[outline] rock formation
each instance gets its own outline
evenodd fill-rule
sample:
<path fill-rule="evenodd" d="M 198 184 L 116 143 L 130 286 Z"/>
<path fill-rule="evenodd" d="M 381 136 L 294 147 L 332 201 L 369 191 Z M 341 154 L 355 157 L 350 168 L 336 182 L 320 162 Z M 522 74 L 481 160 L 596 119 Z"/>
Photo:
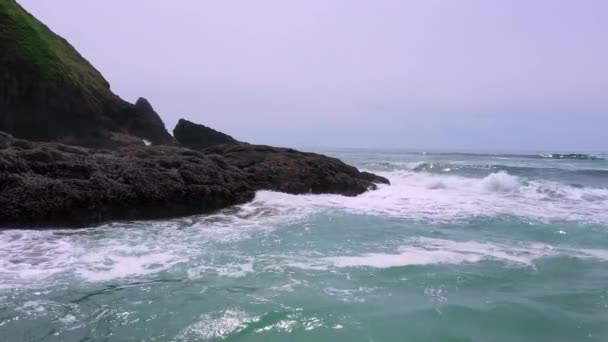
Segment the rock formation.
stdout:
<path fill-rule="evenodd" d="M 326 193 L 354 195 L 376 188 L 376 183 L 389 183 L 384 178 L 358 170 L 334 158 L 282 148 L 245 144 L 219 131 L 181 119 L 174 131 L 177 141 L 167 132 L 161 118 L 147 101 L 141 97 L 134 106 L 114 95 L 104 77 L 66 41 L 52 32 L 12 0 L 0 0 L 0 132 L 0 153 L 0 228 L 39 228 L 63 226 L 85 226 L 111 220 L 162 218 L 203 213 L 251 200 L 257 190 L 276 190 L 295 194 Z M 155 146 L 144 146 L 144 140 L 148 141 Z"/>
<path fill-rule="evenodd" d="M 233 145 L 219 145 L 200 151 L 174 146 L 132 146 L 111 150 L 86 148 L 54 143 L 43 143 L 17 139 L 0 132 L 0 227 L 45 227 L 68 226 L 77 227 L 113 220 L 162 218 L 203 213 L 251 200 L 256 190 L 277 190 L 295 194 L 318 193 L 331 193 L 347 195 L 356 195 L 376 187 L 375 183 L 388 183 L 387 179 L 355 169 L 334 158 L 287 149 L 243 144 Z"/>
<path fill-rule="evenodd" d="M 365 172 L 361 172 L 354 167 L 348 165 L 338 159 L 312 153 L 307 153 L 287 148 L 281 148 L 259 145 L 240 144 L 236 145 L 219 145 L 202 150 L 207 154 L 218 154 L 223 156 L 228 163 L 244 171 L 252 187 L 259 189 L 271 190 L 295 194 L 311 193 L 315 194 L 324 193 L 329 193 L 353 196 L 377 188 L 376 183 L 388 184 L 389 182 L 386 178 Z"/>
<path fill-rule="evenodd" d="M 142 138 L 157 144 L 170 144 L 174 141 L 160 120 L 146 103 L 135 106 L 121 99 L 112 92 L 109 84 L 99 72 L 64 39 L 54 33 L 26 11 L 14 0 L 1 0 L 0 5 L 0 130 L 19 138 L 37 141 L 55 141 L 84 146 L 99 146 L 108 147 L 137 144 L 142 144 Z"/>
<path fill-rule="evenodd" d="M 173 131 L 174 138 L 182 145 L 194 149 L 202 149 L 216 145 L 223 144 L 238 144 L 239 142 L 231 136 L 217 131 L 204 125 L 196 124 L 184 119 L 180 119 Z"/>
<path fill-rule="evenodd" d="M 204 154 L 190 149 L 167 146 L 134 146 L 113 150 L 90 149 L 53 143 L 41 143 L 15 139 L 0 132 L 0 227 L 27 227 L 80 226 L 118 219 L 139 219 L 162 218 L 203 213 L 251 200 L 254 195 L 254 190 L 241 170 L 226 163 L 221 156 Z"/>

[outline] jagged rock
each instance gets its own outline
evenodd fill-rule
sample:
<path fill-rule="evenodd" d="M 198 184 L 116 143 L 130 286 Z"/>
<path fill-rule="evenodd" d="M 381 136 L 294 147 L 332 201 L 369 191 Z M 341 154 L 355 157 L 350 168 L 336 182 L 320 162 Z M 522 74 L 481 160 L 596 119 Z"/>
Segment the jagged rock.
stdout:
<path fill-rule="evenodd" d="M 135 104 L 135 113 L 134 118 L 129 126 L 129 131 L 136 135 L 145 139 L 154 144 L 162 145 L 163 144 L 174 144 L 175 142 L 172 136 L 167 131 L 161 118 L 148 101 L 144 98 L 139 98 Z"/>
<path fill-rule="evenodd" d="M 181 118 L 173 131 L 175 139 L 184 146 L 194 149 L 201 149 L 221 144 L 239 144 L 237 140 L 230 136 L 203 125 L 197 124 Z"/>

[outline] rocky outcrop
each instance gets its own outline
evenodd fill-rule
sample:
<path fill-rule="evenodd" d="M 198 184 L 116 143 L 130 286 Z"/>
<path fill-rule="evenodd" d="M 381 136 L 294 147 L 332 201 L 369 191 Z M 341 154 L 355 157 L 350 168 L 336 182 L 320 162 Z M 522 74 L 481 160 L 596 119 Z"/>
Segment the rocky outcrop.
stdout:
<path fill-rule="evenodd" d="M 56 141 L 75 145 L 113 147 L 125 145 L 142 144 L 142 137 L 156 144 L 170 144 L 174 141 L 158 117 L 146 103 L 134 106 L 115 95 L 104 77 L 63 38 L 55 34 L 21 7 L 15 0 L 1 0 L 0 5 L 0 130 L 19 138 L 37 141 Z"/>
<path fill-rule="evenodd" d="M 173 131 L 175 139 L 182 145 L 194 149 L 202 149 L 216 145 L 225 144 L 237 144 L 240 142 L 228 135 L 203 125 L 197 124 L 181 118 Z"/>
<path fill-rule="evenodd" d="M 224 157 L 229 164 L 234 166 L 245 172 L 248 180 L 255 189 L 271 190 L 295 194 L 311 193 L 315 194 L 328 193 L 352 196 L 377 188 L 377 183 L 389 184 L 388 179 L 366 172 L 361 172 L 354 167 L 348 165 L 338 159 L 314 153 L 307 153 L 287 148 L 280 148 L 260 145 L 239 144 L 235 145 L 219 145 L 202 150 L 207 154 L 218 154 Z"/>
<path fill-rule="evenodd" d="M 113 220 L 163 218 L 204 213 L 251 200 L 256 190 L 268 189 L 296 194 L 311 193 L 328 193 L 355 195 L 376 187 L 375 183 L 389 183 L 385 178 L 362 172 L 336 159 L 310 153 L 304 153 L 289 149 L 250 145 L 218 145 L 202 151 L 173 146 L 134 146 L 112 150 L 86 148 L 53 143 L 42 143 L 16 139 L 0 132 L 0 227 L 34 227 L 83 226 Z"/>
<path fill-rule="evenodd" d="M 376 188 L 376 183 L 388 183 L 387 179 L 365 172 L 361 172 L 337 159 L 291 149 L 245 144 L 219 131 L 181 119 L 173 132 L 181 145 L 167 132 L 161 119 L 147 100 L 140 98 L 134 106 L 113 94 L 107 81 L 66 41 L 52 32 L 12 0 L 0 0 L 0 129 L 14 136 L 0 132 L 0 228 L 29 227 L 83 226 L 111 220 L 162 218 L 203 213 L 251 200 L 257 190 L 275 190 L 294 194 L 315 193 L 332 193 L 352 196 Z M 144 139 L 157 146 L 144 146 Z"/>
<path fill-rule="evenodd" d="M 312 193 L 330 193 L 346 195 L 357 195 L 369 190 L 377 189 L 376 183 L 389 184 L 388 179 L 366 172 L 361 172 L 354 167 L 348 165 L 338 159 L 325 156 L 319 154 L 302 152 L 292 149 L 250 144 L 238 141 L 230 136 L 212 129 L 203 125 L 196 124 L 181 118 L 173 132 L 177 141 L 184 146 L 201 151 L 207 154 L 216 154 L 224 157 L 227 162 L 243 171 L 246 175 L 253 188 L 260 190 L 272 190 L 295 194 Z"/>
<path fill-rule="evenodd" d="M 134 108 L 134 113 L 130 121 L 126 126 L 129 132 L 150 142 L 153 144 L 164 145 L 170 145 L 175 144 L 173 137 L 168 133 L 162 120 L 158 113 L 154 110 L 149 102 L 144 98 L 139 98 L 136 102 Z"/>
<path fill-rule="evenodd" d="M 177 141 L 184 146 L 201 151 L 207 154 L 217 154 L 225 158 L 228 163 L 244 171 L 253 188 L 258 189 L 280 191 L 294 194 L 313 193 L 330 193 L 346 195 L 357 195 L 369 190 L 377 189 L 376 183 L 389 184 L 388 179 L 366 172 L 361 172 L 337 159 L 313 153 L 301 152 L 293 149 L 249 144 L 238 141 L 230 136 L 212 129 L 203 125 L 196 124 L 181 118 L 173 132 Z"/>
<path fill-rule="evenodd" d="M 52 143 L 40 143 L 14 139 L 0 132 L 0 227 L 25 227 L 82 226 L 117 219 L 141 219 L 162 218 L 203 213 L 251 200 L 255 193 L 246 175 L 239 169 L 230 165 L 219 155 L 208 155 L 188 149 L 168 146 L 134 146 L 111 151 L 78 147 Z"/>

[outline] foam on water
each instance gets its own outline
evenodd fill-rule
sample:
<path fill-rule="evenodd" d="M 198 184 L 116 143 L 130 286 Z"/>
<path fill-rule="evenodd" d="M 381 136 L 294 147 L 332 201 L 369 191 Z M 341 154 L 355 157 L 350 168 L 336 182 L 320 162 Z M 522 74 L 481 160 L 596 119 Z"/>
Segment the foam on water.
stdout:
<path fill-rule="evenodd" d="M 202 339 L 205 340 L 216 338 L 222 338 L 246 328 L 249 323 L 259 321 L 258 317 L 248 315 L 247 313 L 239 309 L 228 309 L 222 312 L 211 314 L 204 314 L 200 316 L 198 321 L 192 324 L 186 328 L 177 336 L 177 340 L 189 341 Z"/>
<path fill-rule="evenodd" d="M 210 275 L 217 275 L 223 277 L 240 278 L 254 272 L 254 264 L 252 258 L 245 258 L 244 262 L 236 263 L 226 263 L 222 265 L 211 265 L 207 264 L 191 267 L 187 270 L 188 278 L 191 279 L 199 279 L 204 278 Z"/>
<path fill-rule="evenodd" d="M 102 282 L 169 271 L 179 264 L 189 264 L 188 277 L 195 279 L 210 275 L 239 278 L 255 272 L 255 260 L 247 257 L 218 262 L 199 258 L 201 251 L 218 244 L 231 244 L 264 234 L 269 234 L 279 227 L 304 221 L 313 214 L 337 210 L 354 214 L 404 218 L 428 223 L 463 222 L 480 217 L 510 216 L 529 221 L 554 222 L 559 221 L 608 224 L 608 189 L 596 188 L 579 188 L 547 181 L 528 180 L 501 172 L 491 174 L 484 178 L 475 178 L 404 171 L 395 171 L 382 174 L 391 180 L 391 184 L 353 198 L 334 195 L 292 195 L 260 190 L 252 202 L 209 215 L 154 222 L 121 222 L 91 230 L 73 231 L 0 231 L 0 287 L 30 286 L 47 286 L 56 278 L 67 274 L 88 282 Z M 336 267 L 364 266 L 385 267 L 419 264 L 475 262 L 483 259 L 492 258 L 520 264 L 528 264 L 538 257 L 554 251 L 545 247 L 526 246 L 525 251 L 499 245 L 490 245 L 473 242 L 453 242 L 443 245 L 434 240 L 405 246 L 393 253 L 377 253 L 329 258 L 319 264 L 300 259 L 289 261 L 293 267 L 324 269 L 329 265 Z M 595 251 L 587 254 L 601 255 L 602 251 Z"/>
<path fill-rule="evenodd" d="M 576 175 L 583 178 L 543 178 L 544 170 L 535 171 L 489 168 L 476 173 L 458 167 L 484 161 L 461 155 L 435 165 L 423 165 L 415 159 L 379 155 L 367 160 L 376 163 L 392 184 L 353 198 L 334 195 L 292 195 L 260 190 L 253 201 L 212 214 L 156 221 L 116 222 L 91 229 L 35 231 L 0 230 L 0 331 L 13 339 L 61 339 L 161 339 L 165 340 L 292 339 L 340 340 L 340 333 L 346 339 L 396 340 L 408 329 L 454 323 L 454 331 L 467 331 L 460 324 L 493 316 L 497 322 L 535 319 L 546 308 L 546 317 L 562 317 L 552 326 L 567 326 L 559 334 L 577 331 L 583 323 L 588 331 L 606 321 L 605 266 L 608 262 L 608 246 L 605 241 L 608 218 L 608 189 L 602 185 L 604 173 L 590 174 L 591 163 L 605 169 L 605 161 L 509 160 L 530 169 L 545 165 L 588 170 Z M 457 277 L 464 274 L 475 279 L 474 289 Z M 495 283 L 503 279 L 512 282 L 505 290 Z M 462 339 L 485 339 L 484 334 Z M 543 317 L 536 326 L 548 323 Z M 392 330 L 390 338 L 380 336 Z M 568 340 L 582 340 L 580 334 Z M 513 335 L 506 340 L 522 340 Z M 514 331 L 509 323 L 505 331 Z"/>
<path fill-rule="evenodd" d="M 301 309 L 281 308 L 280 312 L 271 312 L 265 316 L 258 316 L 250 314 L 243 310 L 238 308 L 231 308 L 222 311 L 204 314 L 200 316 L 198 320 L 181 331 L 175 340 L 183 341 L 202 340 L 225 339 L 231 336 L 236 335 L 246 330 L 251 330 L 258 334 L 271 331 L 292 333 L 295 329 L 309 331 L 320 328 L 327 327 L 326 322 L 319 318 L 314 316 L 310 317 L 304 316 Z M 274 317 L 282 317 L 278 320 Z"/>
<path fill-rule="evenodd" d="M 39 281 L 43 281 L 56 275 L 65 272 L 76 261 L 79 254 L 83 253 L 82 249 L 71 241 L 48 231 L 5 231 L 0 233 L 0 280 L 0 287 L 10 287 L 14 285 L 25 283 L 34 284 Z"/>
<path fill-rule="evenodd" d="M 608 188 L 579 188 L 553 182 L 527 180 L 501 172 L 491 174 L 484 178 L 468 178 L 459 176 L 418 173 L 407 171 L 380 173 L 391 181 L 391 186 L 380 185 L 378 190 L 365 193 L 359 196 L 346 198 L 336 195 L 293 195 L 264 191 L 259 192 L 253 203 L 274 208 L 277 215 L 284 215 L 293 219 L 326 209 L 334 209 L 345 210 L 351 213 L 398 217 L 429 222 L 441 223 L 473 219 L 479 217 L 509 216 L 544 222 L 566 221 L 604 224 L 608 222 Z"/>
<path fill-rule="evenodd" d="M 253 271 L 251 262 L 238 260 L 233 263 L 210 263 L 206 261 L 195 261 L 209 245 L 234 243 L 258 234 L 270 233 L 276 228 L 278 222 L 287 222 L 297 216 L 286 217 L 293 213 L 290 208 L 279 212 L 256 201 L 213 214 L 162 221 L 118 222 L 91 229 L 30 231 L 22 230 L 0 230 L 0 288 L 33 287 L 45 287 L 54 283 L 55 278 L 64 280 L 75 278 L 89 282 L 105 282 L 118 279 L 145 276 L 167 271 L 179 264 L 191 262 L 199 265 L 191 268 L 188 275 L 195 279 L 204 273 L 232 277 L 241 277 Z"/>
<path fill-rule="evenodd" d="M 420 238 L 411 241 L 406 245 L 402 246 L 394 253 L 371 253 L 355 256 L 332 257 L 324 259 L 329 265 L 340 268 L 345 267 L 364 267 L 387 268 L 414 265 L 446 264 L 474 263 L 483 260 L 496 260 L 508 263 L 528 266 L 532 265 L 534 260 L 542 257 L 556 255 L 556 252 L 552 246 L 541 244 L 531 244 L 523 246 L 517 246 L 489 243 L 482 243 L 474 241 L 455 241 L 439 239 Z"/>
<path fill-rule="evenodd" d="M 141 276 L 166 270 L 179 263 L 187 261 L 187 258 L 181 257 L 175 253 L 171 252 L 160 252 L 156 253 L 150 252 L 135 255 L 127 251 L 102 249 L 102 250 L 87 254 L 82 256 L 80 260 L 81 264 L 77 269 L 77 273 L 88 282 L 97 282 L 106 281 L 133 276 Z"/>
<path fill-rule="evenodd" d="M 315 271 L 325 271 L 335 268 L 353 268 L 357 267 L 388 268 L 418 265 L 458 264 L 467 263 L 476 263 L 485 260 L 493 260 L 516 266 L 534 266 L 534 262 L 540 258 L 557 256 L 608 261 L 608 250 L 584 249 L 565 248 L 539 243 L 517 244 L 506 244 L 471 241 L 458 241 L 429 238 L 415 238 L 406 242 L 393 252 L 366 253 L 357 255 L 334 256 L 321 258 L 292 259 L 286 257 L 285 266 Z"/>

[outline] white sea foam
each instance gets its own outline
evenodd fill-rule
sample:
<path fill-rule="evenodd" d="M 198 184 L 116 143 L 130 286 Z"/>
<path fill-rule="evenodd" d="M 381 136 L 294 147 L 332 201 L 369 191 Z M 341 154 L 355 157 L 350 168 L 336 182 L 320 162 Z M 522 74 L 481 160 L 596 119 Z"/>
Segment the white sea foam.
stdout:
<path fill-rule="evenodd" d="M 220 265 L 202 265 L 191 267 L 187 270 L 188 278 L 193 279 L 202 279 L 210 275 L 217 275 L 223 277 L 240 278 L 254 272 L 254 265 L 251 258 L 247 258 L 247 261 L 236 263 L 227 263 Z"/>
<path fill-rule="evenodd" d="M 79 312 L 78 305 L 73 303 L 64 303 L 43 299 L 39 299 L 35 300 L 31 300 L 24 302 L 14 309 L 24 317 L 28 317 L 31 318 L 48 316 L 55 317 L 59 317 L 66 314 L 66 312 L 73 316 Z"/>
<path fill-rule="evenodd" d="M 529 181 L 501 172 L 491 174 L 484 178 L 471 178 L 449 175 L 441 175 L 403 171 L 380 173 L 390 179 L 392 185 L 380 185 L 378 190 L 365 193 L 356 197 L 344 197 L 336 195 L 294 195 L 265 191 L 260 191 L 251 205 L 265 206 L 274 208 L 274 215 L 294 220 L 327 209 L 337 209 L 359 214 L 390 216 L 440 223 L 451 222 L 479 217 L 511 216 L 544 222 L 567 221 L 573 222 L 608 223 L 608 189 L 596 188 L 577 188 L 558 183 L 546 181 Z"/>
<path fill-rule="evenodd" d="M 366 287 L 362 287 L 351 289 L 344 289 L 332 287 L 327 287 L 322 290 L 328 295 L 334 297 L 339 300 L 344 302 L 351 303 L 361 303 L 365 302 L 366 295 L 367 295 L 375 290 L 372 288 Z"/>
<path fill-rule="evenodd" d="M 377 268 L 388 268 L 419 265 L 477 263 L 485 260 L 493 260 L 516 266 L 521 266 L 525 267 L 534 266 L 535 261 L 541 258 L 560 256 L 608 261 L 608 250 L 564 248 L 542 243 L 531 243 L 509 244 L 469 241 L 455 241 L 442 239 L 424 238 L 415 238 L 405 242 L 402 246 L 391 252 L 366 253 L 355 255 L 346 255 L 317 258 L 294 259 L 289 257 L 285 257 L 284 266 L 313 271 L 327 271 L 332 269 L 364 267 Z"/>
<path fill-rule="evenodd" d="M 71 241 L 47 231 L 5 231 L 0 233 L 0 287 L 9 287 L 24 283 L 35 285 L 37 282 L 46 280 L 69 269 L 75 261 L 82 250 Z"/>
<path fill-rule="evenodd" d="M 608 189 L 594 188 L 578 188 L 546 181 L 530 181 L 501 172 L 480 179 L 419 172 L 397 171 L 382 174 L 391 180 L 392 186 L 381 185 L 378 190 L 368 192 L 356 197 L 346 197 L 335 195 L 292 195 L 260 190 L 252 202 L 210 215 L 151 222 L 115 223 L 98 229 L 78 231 L 24 231 L 12 230 L 0 232 L 0 288 L 47 286 L 65 275 L 89 282 L 103 282 L 126 278 L 145 276 L 174 269 L 176 265 L 189 263 L 185 270 L 189 278 L 200 278 L 210 274 L 221 277 L 243 277 L 255 271 L 256 259 L 232 256 L 232 260 L 219 262 L 207 257 L 200 258 L 202 251 L 219 244 L 231 244 L 260 235 L 271 234 L 279 227 L 304 221 L 312 215 L 329 211 L 340 211 L 357 214 L 404 218 L 432 223 L 456 222 L 478 217 L 513 216 L 528 220 L 551 222 L 561 220 L 579 222 L 608 223 Z M 486 244 L 475 242 L 448 242 L 426 241 L 422 243 L 407 244 L 389 254 L 384 251 L 365 254 L 337 256 L 326 259 L 319 257 L 281 259 L 282 265 L 277 265 L 272 261 L 265 264 L 280 268 L 285 266 L 303 269 L 325 270 L 329 267 L 389 267 L 420 264 L 476 262 L 491 258 L 518 264 L 530 264 L 536 257 L 556 252 L 545 246 L 527 246 L 525 251 L 509 246 Z M 606 252 L 599 250 L 579 251 L 575 256 L 603 259 Z"/>
<path fill-rule="evenodd" d="M 77 269 L 77 273 L 87 281 L 92 282 L 98 282 L 134 276 L 140 276 L 165 270 L 185 260 L 174 253 L 168 252 L 160 252 L 158 253 L 150 252 L 139 255 L 133 255 L 119 251 L 103 249 L 102 250 L 82 256 L 81 261 L 82 265 Z"/>
<path fill-rule="evenodd" d="M 199 320 L 181 331 L 178 335 L 176 339 L 185 341 L 200 340 L 207 340 L 217 338 L 224 338 L 231 334 L 239 331 L 246 327 L 249 323 L 259 321 L 258 317 L 252 316 L 239 309 L 228 309 L 222 312 L 210 314 L 204 314 L 199 317 Z"/>
<path fill-rule="evenodd" d="M 300 280 L 292 278 L 289 278 L 287 282 L 283 284 L 274 286 L 273 285 L 270 289 L 274 292 L 293 292 L 298 288 L 305 287 L 309 287 L 309 284 L 307 280 Z"/>
<path fill-rule="evenodd" d="M 329 265 L 336 267 L 358 267 L 363 266 L 379 268 L 386 268 L 413 265 L 446 264 L 475 263 L 484 260 L 497 260 L 513 264 L 532 265 L 533 261 L 541 257 L 555 255 L 554 249 L 551 245 L 539 244 L 530 244 L 522 246 L 518 246 L 470 241 L 455 241 L 439 239 L 419 238 L 411 241 L 406 245 L 402 246 L 394 253 L 371 253 L 354 256 L 348 256 L 332 257 L 324 259 Z"/>

